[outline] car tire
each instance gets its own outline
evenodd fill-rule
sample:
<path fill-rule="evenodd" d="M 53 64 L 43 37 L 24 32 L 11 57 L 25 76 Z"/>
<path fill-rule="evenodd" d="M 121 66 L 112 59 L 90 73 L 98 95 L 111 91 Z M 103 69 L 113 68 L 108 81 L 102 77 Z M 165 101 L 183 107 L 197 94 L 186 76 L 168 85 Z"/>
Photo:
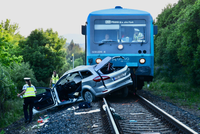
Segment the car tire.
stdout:
<path fill-rule="evenodd" d="M 93 95 L 94 94 L 89 91 L 86 91 L 84 94 L 84 99 L 85 101 L 90 103 L 94 101 L 95 101 L 95 96 Z"/>
<path fill-rule="evenodd" d="M 126 87 L 121 90 L 122 92 L 122 97 L 124 98 L 128 96 L 128 91 L 129 93 L 128 88 L 129 87 Z"/>

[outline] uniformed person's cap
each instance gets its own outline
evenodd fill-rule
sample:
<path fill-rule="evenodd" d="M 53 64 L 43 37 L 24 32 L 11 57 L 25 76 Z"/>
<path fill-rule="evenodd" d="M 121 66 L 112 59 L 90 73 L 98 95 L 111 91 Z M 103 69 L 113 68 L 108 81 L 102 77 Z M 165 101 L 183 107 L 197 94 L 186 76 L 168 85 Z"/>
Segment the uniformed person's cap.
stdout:
<path fill-rule="evenodd" d="M 133 29 L 138 32 L 140 31 L 140 30 L 136 28 Z"/>
<path fill-rule="evenodd" d="M 27 81 L 28 81 L 32 78 L 25 77 L 24 80 Z"/>

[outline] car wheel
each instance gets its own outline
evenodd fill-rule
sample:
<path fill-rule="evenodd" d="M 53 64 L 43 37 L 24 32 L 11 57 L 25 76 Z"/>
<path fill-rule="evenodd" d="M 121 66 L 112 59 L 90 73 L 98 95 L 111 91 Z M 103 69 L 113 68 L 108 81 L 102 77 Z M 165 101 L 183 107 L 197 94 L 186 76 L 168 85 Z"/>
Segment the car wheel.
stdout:
<path fill-rule="evenodd" d="M 126 87 L 121 90 L 122 92 L 122 97 L 124 98 L 128 96 L 128 87 Z"/>
<path fill-rule="evenodd" d="M 89 91 L 86 91 L 84 94 L 84 98 L 86 102 L 93 102 L 95 100 L 95 96 Z"/>

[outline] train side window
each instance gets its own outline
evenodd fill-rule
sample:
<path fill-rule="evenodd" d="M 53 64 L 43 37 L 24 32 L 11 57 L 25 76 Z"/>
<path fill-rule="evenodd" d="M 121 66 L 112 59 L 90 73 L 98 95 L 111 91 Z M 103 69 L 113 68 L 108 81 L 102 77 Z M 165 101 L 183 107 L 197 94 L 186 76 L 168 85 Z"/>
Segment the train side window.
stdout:
<path fill-rule="evenodd" d="M 82 71 L 80 72 L 84 79 L 85 78 L 86 78 L 92 75 L 93 74 L 89 71 Z"/>

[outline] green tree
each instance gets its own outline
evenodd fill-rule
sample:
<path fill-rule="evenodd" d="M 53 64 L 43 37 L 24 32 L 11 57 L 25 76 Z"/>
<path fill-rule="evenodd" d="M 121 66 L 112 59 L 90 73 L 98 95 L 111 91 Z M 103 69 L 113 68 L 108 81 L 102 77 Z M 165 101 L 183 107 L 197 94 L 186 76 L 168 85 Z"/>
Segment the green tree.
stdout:
<path fill-rule="evenodd" d="M 73 39 L 67 47 L 67 51 L 69 58 L 72 54 L 73 52 L 75 56 L 75 58 L 77 58 L 81 57 L 81 53 L 83 52 L 82 48 L 78 45 L 80 44 L 75 44 L 73 41 Z"/>
<path fill-rule="evenodd" d="M 177 81 L 191 81 L 189 82 L 196 86 L 200 84 L 199 80 L 200 76 L 199 62 L 200 55 L 199 57 L 200 34 L 200 25 L 199 27 L 200 19 L 200 0 L 186 0 L 179 0 L 178 4 L 168 5 L 163 11 L 157 18 L 156 26 L 158 24 L 158 34 L 155 38 L 155 65 L 164 67 L 167 72 L 168 73 L 164 73 L 164 76 L 169 78 L 168 80 L 172 82 Z"/>
<path fill-rule="evenodd" d="M 33 31 L 32 31 L 30 35 L 31 36 L 28 36 L 26 40 L 24 40 L 19 43 L 19 47 L 21 48 L 20 54 L 23 55 L 24 59 L 25 62 L 29 62 L 29 63 L 35 74 L 37 80 L 40 81 L 49 82 L 49 79 L 54 69 L 55 70 L 59 71 L 59 70 L 66 62 L 66 52 L 64 48 L 65 43 L 66 39 L 59 37 L 57 32 L 53 32 L 53 30 L 52 29 L 48 29 L 44 32 L 43 29 L 37 29 Z"/>
<path fill-rule="evenodd" d="M 7 33 L 11 35 L 13 39 L 11 43 L 12 44 L 14 44 L 14 47 L 17 47 L 18 43 L 21 39 L 25 39 L 24 38 L 23 36 L 19 34 L 19 25 L 15 23 L 13 24 L 11 24 L 11 20 L 6 19 L 6 21 L 4 22 L 2 21 L 1 23 L 2 27 Z"/>
<path fill-rule="evenodd" d="M 31 78 L 31 82 L 35 85 L 33 86 L 42 86 L 40 85 L 39 85 L 35 77 L 33 70 L 31 69 L 29 64 L 27 63 L 22 62 L 21 64 L 12 63 L 9 68 L 8 70 L 9 70 L 10 77 L 15 84 L 16 88 L 17 86 L 18 92 L 21 92 L 22 86 L 25 84 L 24 79 L 26 77 L 27 77 Z"/>
<path fill-rule="evenodd" d="M 7 31 L 3 28 L 1 24 L 0 25 L 0 63 L 2 63 L 2 65 L 7 66 L 8 66 L 13 62 L 15 62 L 20 63 L 22 60 L 23 59 L 22 56 L 18 55 L 20 56 L 16 56 L 14 52 L 15 51 L 14 49 L 13 36 Z"/>
<path fill-rule="evenodd" d="M 178 49 L 178 57 L 181 63 L 186 69 L 186 71 L 185 71 L 188 75 L 188 76 L 192 83 L 196 85 L 200 85 L 198 78 L 200 78 L 200 73 L 199 64 L 195 61 L 199 60 L 199 52 L 200 38 L 199 34 L 200 28 L 199 22 L 200 24 L 200 13 L 199 15 L 200 9 L 200 0 L 197 0 L 194 5 L 189 5 L 183 10 L 184 14 L 182 15 L 178 21 L 179 25 L 178 28 L 183 38 L 182 39 L 181 45 Z"/>
<path fill-rule="evenodd" d="M 73 39 L 68 46 L 67 44 L 66 50 L 68 55 L 66 56 L 66 60 L 67 59 L 69 63 L 71 63 L 72 66 L 71 60 L 70 62 L 70 57 L 71 57 L 73 53 L 74 55 L 74 60 L 81 58 L 83 60 L 78 60 L 76 61 L 80 61 L 76 63 L 77 67 L 78 65 L 82 65 L 85 64 L 85 53 L 81 47 L 80 48 L 79 44 L 75 44 L 73 41 Z"/>
<path fill-rule="evenodd" d="M 13 36 L 13 35 L 18 34 L 20 33 L 16 31 L 20 30 L 19 29 L 19 25 L 15 23 L 16 24 L 11 24 L 11 20 L 7 19 L 6 20 L 4 23 L 2 20 L 1 24 L 3 28 L 4 29 L 10 34 Z"/>
<path fill-rule="evenodd" d="M 74 67 L 76 67 L 84 64 L 82 64 L 83 62 L 83 60 L 81 56 L 80 58 L 76 59 L 75 59 L 74 63 Z"/>

